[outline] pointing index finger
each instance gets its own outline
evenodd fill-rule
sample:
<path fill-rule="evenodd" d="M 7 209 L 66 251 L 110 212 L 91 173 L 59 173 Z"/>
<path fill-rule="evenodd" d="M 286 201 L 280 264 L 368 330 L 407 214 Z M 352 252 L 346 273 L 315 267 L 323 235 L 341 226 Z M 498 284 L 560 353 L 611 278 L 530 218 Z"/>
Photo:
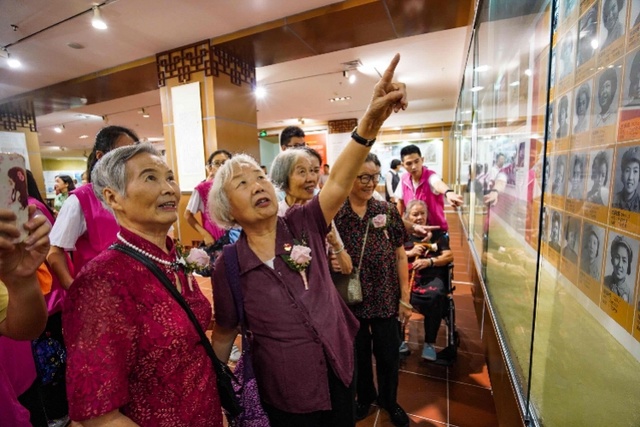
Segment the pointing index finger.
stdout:
<path fill-rule="evenodd" d="M 396 54 L 385 71 L 383 75 L 381 80 L 385 82 L 391 82 L 397 65 L 399 62 L 400 58 L 400 54 L 396 52 Z"/>

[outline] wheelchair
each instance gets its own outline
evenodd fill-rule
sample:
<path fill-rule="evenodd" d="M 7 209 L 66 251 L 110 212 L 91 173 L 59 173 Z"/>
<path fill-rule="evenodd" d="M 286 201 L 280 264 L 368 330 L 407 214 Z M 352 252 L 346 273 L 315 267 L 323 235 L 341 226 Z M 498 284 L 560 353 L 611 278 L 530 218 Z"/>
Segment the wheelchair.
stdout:
<path fill-rule="evenodd" d="M 443 349 L 437 352 L 437 359 L 429 363 L 434 363 L 438 365 L 449 366 L 453 365 L 457 358 L 457 349 L 460 343 L 460 340 L 458 332 L 456 328 L 455 315 L 455 302 L 453 296 L 453 294 L 456 288 L 453 283 L 453 276 L 454 264 L 450 263 L 448 266 L 449 273 L 448 278 L 445 308 L 443 311 L 443 318 L 447 330 L 446 333 L 447 346 Z"/>

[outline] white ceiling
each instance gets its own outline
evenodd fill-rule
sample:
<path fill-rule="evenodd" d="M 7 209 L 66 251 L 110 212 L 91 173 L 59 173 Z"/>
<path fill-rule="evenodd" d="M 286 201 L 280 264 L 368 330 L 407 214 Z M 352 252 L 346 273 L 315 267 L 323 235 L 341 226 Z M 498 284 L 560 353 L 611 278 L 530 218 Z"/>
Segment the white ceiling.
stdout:
<path fill-rule="evenodd" d="M 0 59 L 0 100 L 8 97 L 123 64 L 180 46 L 226 34 L 336 2 L 332 0 L 180 0 L 114 0 L 101 7 L 103 17 L 110 27 L 104 31 L 95 30 L 90 24 L 91 13 L 86 13 L 8 48 L 11 55 L 20 59 L 23 65 L 19 70 L 9 69 L 5 60 Z M 393 55 L 400 51 L 402 58 L 397 70 L 398 79 L 408 84 L 410 106 L 408 110 L 389 119 L 385 126 L 389 128 L 452 121 L 460 83 L 467 28 L 465 27 L 394 40 L 263 67 L 256 69 L 257 83 L 268 91 L 265 99 L 258 102 L 258 125 L 260 129 L 280 128 L 304 120 L 303 128 L 309 130 L 328 120 L 360 117 L 367 105 L 377 76 L 373 67 L 382 72 Z M 163 139 L 158 90 L 133 96 L 36 117 L 44 157 L 65 157 L 91 151 L 94 135 L 105 123 L 103 116 L 108 117 L 108 123 L 131 127 L 142 137 L 154 141 Z M 94 4 L 86 0 L 0 0 L 0 46 L 6 46 L 38 30 L 89 8 Z M 351 86 L 342 75 L 342 63 L 359 58 L 368 71 L 356 72 L 358 80 Z M 334 96 L 351 96 L 350 101 L 335 103 L 328 102 Z M 62 134 L 55 133 L 52 128 L 61 123 L 66 126 Z M 80 43 L 86 47 L 80 50 L 67 47 L 70 42 Z M 144 107 L 151 117 L 143 119 L 140 109 Z M 18 25 L 18 31 L 11 31 L 10 24 Z"/>

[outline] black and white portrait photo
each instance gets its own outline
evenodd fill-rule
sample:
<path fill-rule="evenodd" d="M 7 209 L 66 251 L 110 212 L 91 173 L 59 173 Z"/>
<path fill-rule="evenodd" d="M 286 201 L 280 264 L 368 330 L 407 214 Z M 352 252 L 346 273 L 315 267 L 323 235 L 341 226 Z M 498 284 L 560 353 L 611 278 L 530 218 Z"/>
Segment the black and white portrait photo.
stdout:
<path fill-rule="evenodd" d="M 573 123 L 573 133 L 576 134 L 589 130 L 589 125 L 591 113 L 591 92 L 592 81 L 589 80 L 579 86 L 575 93 L 574 103 L 575 103 Z"/>
<path fill-rule="evenodd" d="M 610 231 L 609 236 L 609 244 L 605 269 L 604 285 L 610 290 L 628 303 L 634 301 L 633 295 L 635 287 L 635 279 L 637 262 L 638 248 L 638 241 Z"/>
<path fill-rule="evenodd" d="M 554 250 L 559 253 L 561 252 L 561 240 L 560 242 L 561 234 L 561 229 L 562 221 L 561 214 L 557 211 L 550 211 L 550 218 L 549 235 L 548 242 L 549 246 Z"/>
<path fill-rule="evenodd" d="M 602 249 L 604 242 L 604 231 L 601 227 L 585 222 L 582 231 L 582 245 L 581 252 L 580 269 L 597 281 L 601 280 Z"/>
<path fill-rule="evenodd" d="M 601 11 L 600 43 L 601 49 L 605 49 L 612 43 L 620 38 L 625 34 L 626 4 L 626 0 L 603 0 Z"/>
<path fill-rule="evenodd" d="M 620 64 L 615 65 L 602 71 L 596 78 L 596 82 L 597 86 L 595 99 L 597 99 L 597 104 L 594 108 L 596 113 L 595 122 L 595 127 L 599 127 L 613 125 L 617 123 L 618 99 L 618 95 L 619 91 L 618 86 L 619 80 L 618 76 L 621 68 Z"/>
<path fill-rule="evenodd" d="M 612 148 L 607 150 L 595 151 L 591 153 L 588 188 L 586 197 L 586 201 L 600 205 L 607 205 L 609 198 L 609 192 L 611 172 L 611 162 L 613 154 Z"/>
<path fill-rule="evenodd" d="M 624 99 L 623 104 L 628 107 L 640 107 L 640 50 L 636 50 L 625 57 L 625 77 L 623 99 Z"/>
<path fill-rule="evenodd" d="M 621 209 L 632 212 L 640 212 L 640 196 L 638 193 L 638 185 L 640 181 L 640 146 L 619 149 L 616 162 L 616 176 L 612 206 L 614 208 Z"/>
<path fill-rule="evenodd" d="M 553 175 L 552 194 L 563 196 L 565 195 L 565 189 L 567 170 L 567 155 L 558 155 L 555 159 L 553 169 Z"/>
<path fill-rule="evenodd" d="M 569 123 L 570 101 L 568 95 L 563 95 L 557 103 L 557 108 L 555 114 L 557 123 L 556 132 L 556 138 L 563 138 L 569 136 Z"/>
<path fill-rule="evenodd" d="M 574 70 L 576 45 L 575 26 L 573 29 L 565 34 L 563 38 L 558 44 L 559 47 L 557 59 L 558 73 L 558 79 L 561 80 L 571 74 Z"/>
<path fill-rule="evenodd" d="M 588 61 L 593 58 L 599 44 L 597 33 L 598 27 L 598 13 L 597 2 L 585 13 L 578 23 L 578 30 L 577 51 L 576 66 L 579 67 Z"/>
<path fill-rule="evenodd" d="M 585 164 L 586 158 L 586 154 L 581 154 L 575 153 L 570 156 L 570 172 L 569 187 L 567 197 L 576 200 L 581 200 L 584 196 L 584 188 L 586 169 Z"/>
<path fill-rule="evenodd" d="M 564 226 L 564 231 L 565 245 L 562 251 L 562 256 L 568 261 L 574 264 L 578 265 L 578 253 L 580 245 L 580 221 L 577 217 L 569 216 L 567 214 Z"/>

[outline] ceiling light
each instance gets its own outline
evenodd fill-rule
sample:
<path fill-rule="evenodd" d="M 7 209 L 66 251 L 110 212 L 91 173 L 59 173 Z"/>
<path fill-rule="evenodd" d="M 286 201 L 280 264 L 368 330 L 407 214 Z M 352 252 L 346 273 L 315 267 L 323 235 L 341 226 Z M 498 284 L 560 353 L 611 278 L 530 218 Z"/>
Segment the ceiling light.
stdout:
<path fill-rule="evenodd" d="M 266 93 L 266 89 L 263 87 L 256 87 L 254 91 L 254 93 L 257 99 L 261 99 L 265 97 L 267 92 Z"/>
<path fill-rule="evenodd" d="M 338 97 L 330 98 L 329 101 L 331 102 L 344 101 L 349 100 L 352 98 L 349 96 L 345 96 L 343 97 Z"/>
<path fill-rule="evenodd" d="M 143 108 L 138 112 L 143 115 L 141 116 L 144 118 L 148 118 L 151 116 L 146 112 L 145 108 Z"/>
<path fill-rule="evenodd" d="M 593 50 L 598 49 L 599 43 L 597 38 L 593 38 L 590 43 Z"/>
<path fill-rule="evenodd" d="M 0 48 L 0 58 L 4 58 L 7 59 L 7 64 L 8 64 L 10 68 L 19 68 L 21 65 L 20 61 L 16 58 L 11 56 L 11 55 L 6 48 Z"/>
<path fill-rule="evenodd" d="M 482 86 L 475 86 L 470 89 L 471 92 L 477 92 L 485 88 Z"/>
<path fill-rule="evenodd" d="M 52 129 L 57 133 L 62 133 L 62 132 L 64 129 L 64 125 L 61 124 L 61 125 L 56 126 Z"/>
<path fill-rule="evenodd" d="M 104 30 L 108 28 L 106 22 L 102 19 L 100 10 L 98 6 L 95 6 L 91 9 L 93 9 L 93 15 L 92 20 L 91 22 L 93 27 L 100 30 Z"/>
<path fill-rule="evenodd" d="M 84 134 L 80 136 L 79 135 L 79 139 L 87 139 L 89 136 L 85 134 Z"/>
<path fill-rule="evenodd" d="M 350 84 L 354 84 L 356 80 L 356 75 L 353 73 L 351 73 L 348 79 Z"/>

